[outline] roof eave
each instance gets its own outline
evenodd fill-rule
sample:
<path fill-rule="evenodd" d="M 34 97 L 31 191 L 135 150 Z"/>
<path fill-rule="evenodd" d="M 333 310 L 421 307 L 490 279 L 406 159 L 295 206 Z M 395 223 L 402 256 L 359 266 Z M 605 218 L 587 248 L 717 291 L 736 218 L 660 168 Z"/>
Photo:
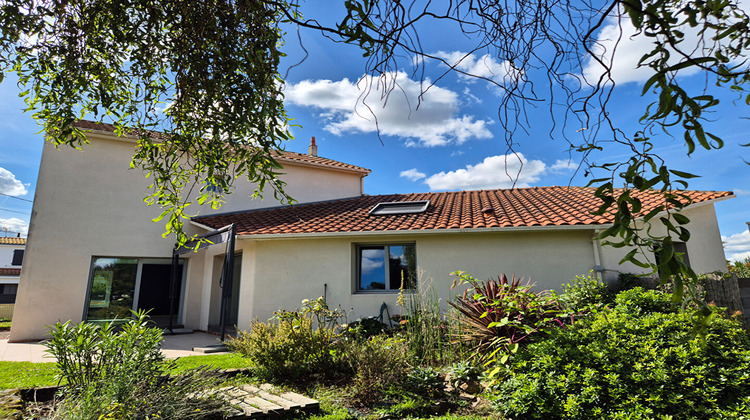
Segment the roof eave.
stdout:
<path fill-rule="evenodd" d="M 514 232 L 523 231 L 527 232 L 540 231 L 551 231 L 593 230 L 611 227 L 611 223 L 606 224 L 568 225 L 523 226 L 480 228 L 436 229 L 402 230 L 374 231 L 321 232 L 277 234 L 238 234 L 237 238 L 241 239 L 258 240 L 293 239 L 307 239 L 348 237 L 359 236 L 398 236 L 431 235 L 464 233 L 468 234 L 479 233 Z"/>
<path fill-rule="evenodd" d="M 350 168 L 311 162 L 306 162 L 297 160 L 280 155 L 274 157 L 279 161 L 298 166 L 319 168 L 328 170 L 332 171 L 336 171 L 362 174 L 362 176 L 366 176 L 370 174 L 371 170 L 363 168 Z"/>

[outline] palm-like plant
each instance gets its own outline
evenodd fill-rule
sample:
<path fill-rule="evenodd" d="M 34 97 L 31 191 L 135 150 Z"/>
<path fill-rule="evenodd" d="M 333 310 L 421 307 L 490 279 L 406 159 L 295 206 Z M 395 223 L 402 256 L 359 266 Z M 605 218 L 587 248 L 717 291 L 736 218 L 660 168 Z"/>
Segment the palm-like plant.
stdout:
<path fill-rule="evenodd" d="M 449 304 L 457 310 L 461 332 L 456 338 L 461 341 L 473 344 L 480 358 L 490 354 L 502 343 L 512 345 L 525 339 L 532 333 L 551 321 L 556 320 L 561 311 L 561 307 L 554 294 L 533 292 L 531 283 L 513 275 L 510 279 L 504 274 L 484 281 L 480 281 L 463 273 L 459 273 L 459 283 L 467 283 L 471 286 L 461 295 L 454 298 Z"/>

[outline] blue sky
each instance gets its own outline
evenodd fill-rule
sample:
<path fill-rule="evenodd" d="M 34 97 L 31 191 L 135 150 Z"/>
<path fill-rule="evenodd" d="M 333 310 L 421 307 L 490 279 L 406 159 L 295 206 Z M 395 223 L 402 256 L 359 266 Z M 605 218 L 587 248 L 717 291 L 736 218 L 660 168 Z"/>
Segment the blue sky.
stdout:
<path fill-rule="evenodd" d="M 319 155 L 369 168 L 373 173 L 365 179 L 365 193 L 373 194 L 500 188 L 515 186 L 584 185 L 589 181 L 577 168 L 581 157 L 567 152 L 568 144 L 561 139 L 561 127 L 554 131 L 547 105 L 528 111 L 529 129 L 516 131 L 514 154 L 509 154 L 504 132 L 497 119 L 499 90 L 485 81 L 448 74 L 433 85 L 423 97 L 418 110 L 415 106 L 420 89 L 419 79 L 407 67 L 385 76 L 389 81 L 396 80 L 400 89 L 392 94 L 384 107 L 376 90 L 362 102 L 360 86 L 382 80 L 363 77 L 363 58 L 357 48 L 332 42 L 308 31 L 301 34 L 309 56 L 302 64 L 290 70 L 285 91 L 287 111 L 299 127 L 291 127 L 296 139 L 285 145 L 288 150 L 306 152 L 311 135 L 316 137 Z M 750 221 L 750 168 L 742 159 L 750 161 L 750 149 L 738 146 L 750 142 L 750 121 L 744 118 L 750 110 L 741 100 L 735 105 L 732 97 L 725 96 L 719 110 L 712 115 L 709 130 L 723 138 L 727 144 L 720 150 L 699 150 L 687 157 L 684 141 L 661 134 L 654 137 L 658 152 L 672 168 L 702 175 L 690 182 L 690 189 L 735 191 L 736 198 L 715 204 L 728 259 L 750 256 L 750 234 L 745 223 Z M 9 231 L 26 233 L 31 210 L 33 196 L 41 154 L 43 138 L 30 114 L 23 112 L 24 104 L 13 79 L 7 76 L 0 88 L 0 194 L 0 222 L 0 226 Z M 643 50 L 643 40 L 626 36 L 613 60 L 614 77 L 618 84 L 610 103 L 610 116 L 629 135 L 639 130 L 638 120 L 648 102 L 640 96 L 644 75 L 633 67 Z M 430 27 L 422 38 L 424 50 L 454 63 L 465 56 L 460 65 L 464 70 L 503 82 L 508 66 L 482 51 L 465 57 L 472 44 L 464 37 Z M 292 33 L 284 49 L 290 55 L 283 64 L 288 67 L 300 59 L 301 50 Z M 624 151 L 608 148 L 591 158 L 598 163 L 625 157 Z M 425 64 L 425 76 L 429 82 L 440 76 L 446 67 L 435 61 Z M 705 82 L 700 75 L 683 74 L 681 80 L 695 87 Z M 605 44 L 612 33 L 614 19 L 598 35 Z M 565 134 L 576 140 L 580 127 L 565 127 Z M 588 66 L 579 70 L 586 77 L 596 76 L 596 68 Z M 533 79 L 545 76 L 530 72 L 524 76 Z M 370 110 L 377 117 L 380 139 Z M 524 164 L 519 174 L 519 160 Z"/>

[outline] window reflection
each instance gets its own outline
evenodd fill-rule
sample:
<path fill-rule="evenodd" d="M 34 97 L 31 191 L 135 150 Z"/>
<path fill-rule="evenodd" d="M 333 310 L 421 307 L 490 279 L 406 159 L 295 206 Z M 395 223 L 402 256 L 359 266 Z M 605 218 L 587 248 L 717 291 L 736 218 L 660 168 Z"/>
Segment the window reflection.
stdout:
<path fill-rule="evenodd" d="M 357 276 L 357 287 L 359 291 L 384 290 L 414 289 L 416 285 L 416 260 L 415 245 L 411 244 L 399 245 L 360 246 L 356 249 L 358 253 Z"/>

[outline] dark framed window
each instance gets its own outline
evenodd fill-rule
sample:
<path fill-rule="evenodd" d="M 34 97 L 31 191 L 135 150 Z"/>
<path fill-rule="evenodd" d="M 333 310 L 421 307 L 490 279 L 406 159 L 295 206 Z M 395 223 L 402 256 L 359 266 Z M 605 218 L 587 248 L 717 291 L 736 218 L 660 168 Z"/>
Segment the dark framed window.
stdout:
<path fill-rule="evenodd" d="M 93 323 L 113 322 L 118 323 L 124 322 L 131 318 L 131 312 L 141 309 L 149 311 L 150 318 L 158 325 L 164 325 L 172 310 L 179 323 L 180 316 L 181 300 L 184 281 L 184 260 L 178 264 L 177 279 L 174 290 L 170 290 L 172 260 L 168 258 L 139 258 L 93 257 L 89 281 L 87 305 L 84 314 L 84 320 Z"/>
<path fill-rule="evenodd" d="M 23 261 L 24 251 L 25 250 L 14 250 L 11 265 L 16 266 L 21 266 Z"/>
<path fill-rule="evenodd" d="M 390 244 L 386 245 L 357 245 L 356 250 L 357 263 L 356 268 L 356 291 L 361 292 L 382 292 L 397 291 L 401 289 L 411 290 L 416 288 L 416 246 L 412 244 Z"/>

